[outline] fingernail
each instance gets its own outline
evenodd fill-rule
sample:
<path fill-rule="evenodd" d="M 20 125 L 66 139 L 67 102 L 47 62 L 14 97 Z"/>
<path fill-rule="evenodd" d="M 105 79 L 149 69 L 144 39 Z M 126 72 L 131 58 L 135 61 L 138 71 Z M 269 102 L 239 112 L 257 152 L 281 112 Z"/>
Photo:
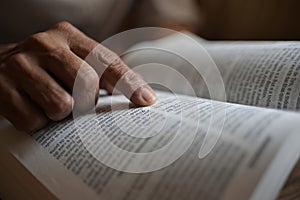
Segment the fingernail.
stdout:
<path fill-rule="evenodd" d="M 147 87 L 142 87 L 141 89 L 142 97 L 145 102 L 149 104 L 153 104 L 156 100 L 156 96 L 154 92 L 152 90 Z"/>

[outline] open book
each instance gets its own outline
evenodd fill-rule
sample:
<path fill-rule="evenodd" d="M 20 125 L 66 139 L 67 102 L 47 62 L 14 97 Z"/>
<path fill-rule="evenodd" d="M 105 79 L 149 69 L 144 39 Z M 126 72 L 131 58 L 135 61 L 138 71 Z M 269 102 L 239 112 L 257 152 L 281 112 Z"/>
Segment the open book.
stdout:
<path fill-rule="evenodd" d="M 300 155 L 300 94 L 300 42 L 211 42 L 200 40 L 191 34 L 188 40 L 201 44 L 215 62 L 225 87 L 218 85 L 209 86 L 205 83 L 219 83 L 215 79 L 215 74 L 208 70 L 200 74 L 190 64 L 187 59 L 178 58 L 177 50 L 184 52 L 193 59 L 202 56 L 205 52 L 192 51 L 182 36 L 174 35 L 156 41 L 141 43 L 131 49 L 129 54 L 124 56 L 124 60 L 132 67 L 146 65 L 144 78 L 150 82 L 156 83 L 158 102 L 150 107 L 134 108 L 124 96 L 101 96 L 95 112 L 53 124 L 42 130 L 29 134 L 17 132 L 8 122 L 2 120 L 0 134 L 0 196 L 9 199 L 135 199 L 143 200 L 158 199 L 256 199 L 275 199 L 277 195 Z M 193 65 L 206 65 L 209 61 L 200 58 L 199 64 L 195 61 Z M 165 65 L 175 69 L 174 74 L 164 68 L 154 67 Z M 210 91 L 209 87 L 217 89 Z M 170 50 L 162 53 L 164 49 Z"/>

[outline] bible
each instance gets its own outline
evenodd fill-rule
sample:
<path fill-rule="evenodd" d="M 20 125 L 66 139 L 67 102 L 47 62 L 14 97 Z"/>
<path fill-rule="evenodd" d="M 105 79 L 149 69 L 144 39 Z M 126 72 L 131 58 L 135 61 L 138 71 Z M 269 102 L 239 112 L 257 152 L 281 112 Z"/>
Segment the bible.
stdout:
<path fill-rule="evenodd" d="M 0 196 L 5 199 L 142 199 L 229 199 L 275 199 L 291 171 L 299 159 L 300 151 L 300 42 L 239 42 L 207 41 L 187 33 L 171 35 L 157 40 L 140 43 L 132 47 L 123 56 L 124 61 L 143 75 L 146 81 L 153 85 L 157 94 L 157 103 L 151 106 L 138 108 L 133 105 L 122 95 L 101 95 L 94 111 L 58 122 L 52 123 L 44 129 L 29 134 L 16 131 L 9 122 L 1 119 L 0 130 Z M 194 50 L 194 45 L 199 45 L 199 50 Z"/>

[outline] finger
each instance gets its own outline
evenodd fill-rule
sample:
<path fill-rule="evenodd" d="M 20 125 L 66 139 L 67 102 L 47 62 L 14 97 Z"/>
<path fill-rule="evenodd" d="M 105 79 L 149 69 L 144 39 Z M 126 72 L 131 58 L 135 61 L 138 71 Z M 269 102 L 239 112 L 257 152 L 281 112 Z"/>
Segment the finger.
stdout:
<path fill-rule="evenodd" d="M 24 54 L 19 53 L 11 56 L 8 62 L 10 72 L 15 76 L 11 78 L 13 78 L 17 81 L 18 85 L 26 92 L 35 103 L 39 105 L 48 117 L 53 120 L 56 121 L 60 120 L 66 117 L 71 113 L 73 105 L 73 100 L 71 96 L 45 71 L 40 67 L 36 63 L 31 57 Z"/>
<path fill-rule="evenodd" d="M 74 30 L 79 31 L 71 25 L 65 22 L 66 23 L 59 23 L 51 29 L 45 32 L 38 33 L 31 36 L 24 41 L 21 46 L 21 50 L 26 50 L 30 52 L 34 52 L 34 55 L 39 55 L 39 66 L 46 67 L 46 70 L 57 80 L 59 80 L 61 85 L 71 93 L 73 89 L 75 81 L 76 79 L 76 92 L 74 97 L 75 103 L 75 108 L 80 111 L 85 112 L 94 106 L 99 94 L 99 79 L 97 74 L 92 67 L 91 67 L 69 49 L 69 42 L 71 41 L 74 34 Z"/>
<path fill-rule="evenodd" d="M 100 76 L 100 79 L 104 78 L 104 81 L 111 85 L 115 86 L 120 79 L 120 83 L 117 88 L 119 90 L 133 102 L 137 105 L 144 106 L 150 105 L 154 103 L 156 99 L 155 94 L 149 85 L 143 81 L 141 77 L 140 77 L 128 68 L 116 54 L 106 48 L 84 34 L 70 24 L 66 22 L 58 23 L 54 28 L 50 30 L 56 32 L 56 34 L 60 34 L 67 35 L 66 39 L 71 50 L 81 58 L 86 60 L 88 64 L 90 64 Z"/>
<path fill-rule="evenodd" d="M 137 74 L 132 71 L 116 54 L 110 51 L 110 50 L 99 44 L 94 48 L 88 50 L 86 47 L 81 49 L 83 43 L 78 43 L 78 46 L 75 41 L 72 45 L 72 50 L 76 52 L 82 58 L 88 54 L 88 56 L 85 60 L 93 67 L 100 77 L 100 80 L 104 82 L 108 87 L 112 86 L 121 92 L 135 104 L 141 106 L 145 106 L 153 104 L 156 100 L 156 96 L 154 92 L 150 86 Z M 87 43 L 92 43 L 86 46 L 94 47 L 93 41 L 87 40 Z M 105 88 L 111 91 L 111 88 Z"/>
<path fill-rule="evenodd" d="M 137 74 L 130 69 L 118 56 L 106 48 L 100 45 L 98 45 L 87 58 L 87 62 L 91 63 L 91 64 L 96 70 L 100 74 L 100 78 L 106 85 L 110 85 L 114 87 L 121 92 L 135 104 L 139 106 L 147 106 L 153 104 L 156 100 L 156 96 L 154 92 L 150 86 Z"/>
<path fill-rule="evenodd" d="M 4 54 L 2 53 L 6 54 L 17 46 L 17 44 L 13 43 L 10 44 L 0 45 L 0 54 Z"/>
<path fill-rule="evenodd" d="M 49 30 L 46 32 L 54 35 L 59 36 L 59 37 L 62 43 L 66 43 L 70 48 L 70 49 L 83 59 L 88 55 L 91 50 L 95 48 L 99 43 L 87 36 L 86 35 L 71 24 L 67 22 L 64 21 L 56 24 Z"/>
<path fill-rule="evenodd" d="M 2 97 L 0 101 L 0 113 L 14 125 L 17 130 L 23 131 L 27 131 L 27 132 L 36 130 L 40 129 L 46 125 L 49 121 L 45 115 L 38 109 L 40 108 L 35 107 L 33 103 L 30 99 L 25 96 L 21 95 L 21 93 L 17 90 L 15 88 L 12 84 L 9 84 L 5 77 L 0 77 L 0 89 Z"/>
<path fill-rule="evenodd" d="M 51 55 L 43 62 L 46 67 L 47 71 L 51 72 L 51 74 L 65 86 L 72 95 L 74 99 L 75 103 L 75 108 L 81 112 L 85 112 L 94 107 L 99 95 L 99 79 L 98 75 L 92 67 L 71 51 L 67 49 L 63 49 L 56 55 Z"/>
<path fill-rule="evenodd" d="M 120 58 L 115 59 L 104 72 L 102 77 L 104 82 L 108 84 L 113 86 L 120 91 L 127 97 L 135 104 L 139 106 L 147 106 L 153 104 L 156 100 L 156 96 L 154 92 L 150 86 L 137 74 L 130 69 Z"/>

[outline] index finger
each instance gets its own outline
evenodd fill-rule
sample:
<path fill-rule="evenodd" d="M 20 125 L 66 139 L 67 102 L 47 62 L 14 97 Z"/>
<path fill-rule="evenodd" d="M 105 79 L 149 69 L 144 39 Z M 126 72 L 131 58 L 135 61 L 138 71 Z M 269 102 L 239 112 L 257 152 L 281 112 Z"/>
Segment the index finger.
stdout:
<path fill-rule="evenodd" d="M 153 104 L 156 100 L 156 96 L 154 92 L 150 86 L 144 81 L 142 77 L 129 68 L 122 60 L 121 58 L 111 51 L 105 47 L 99 44 L 96 48 L 95 47 L 85 60 L 94 67 L 97 72 L 101 77 L 99 78 L 103 85 L 110 85 L 114 87 L 121 92 L 135 104 L 139 106 L 147 106 Z"/>
<path fill-rule="evenodd" d="M 67 37 L 68 45 L 73 52 L 83 59 L 90 65 L 93 67 L 100 77 L 100 81 L 105 84 L 101 85 L 110 85 L 114 86 L 135 104 L 139 106 L 147 106 L 155 103 L 156 99 L 156 95 L 152 89 L 139 75 L 134 72 L 122 61 L 120 57 L 110 50 L 92 39 L 88 37 L 80 31 L 71 25 L 65 22 L 58 25 L 59 29 L 63 30 L 68 32 Z"/>

